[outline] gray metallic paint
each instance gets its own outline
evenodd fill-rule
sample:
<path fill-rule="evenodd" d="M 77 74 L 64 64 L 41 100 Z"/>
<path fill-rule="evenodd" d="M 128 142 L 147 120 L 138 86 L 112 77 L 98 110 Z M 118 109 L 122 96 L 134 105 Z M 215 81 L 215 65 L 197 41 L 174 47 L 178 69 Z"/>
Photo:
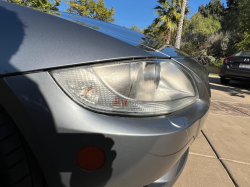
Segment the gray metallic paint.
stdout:
<path fill-rule="evenodd" d="M 153 56 L 161 58 L 172 57 L 191 69 L 205 82 L 207 81 L 207 72 L 205 67 L 196 62 L 183 52 L 172 47 L 163 45 L 143 34 L 112 24 L 89 18 L 72 15 L 66 13 L 54 14 L 60 17 L 58 17 L 28 8 L 4 2 L 0 2 L 0 6 L 8 10 L 15 12 L 22 23 L 25 35 L 19 50 L 12 58 L 10 62 L 2 60 L 0 64 L 0 75 L 4 75 L 12 73 L 34 71 L 70 65 L 81 64 L 114 59 L 140 57 L 148 57 Z M 16 40 L 15 36 L 16 29 L 11 30 L 2 31 L 1 40 L 6 46 L 0 51 L 0 55 L 3 60 L 8 53 L 6 45 L 12 45 Z M 11 17 L 7 17 L 5 24 L 11 24 Z M 0 13 L 0 17 L 6 17 Z"/>
<path fill-rule="evenodd" d="M 15 76 L 4 78 L 1 82 L 0 86 L 5 89 L 0 96 L 0 101 L 11 115 L 18 126 L 27 139 L 39 162 L 45 174 L 47 180 L 51 186 L 61 186 L 57 174 L 66 172 L 76 173 L 81 172 L 75 162 L 75 156 L 78 150 L 83 147 L 91 144 L 90 138 L 96 135 L 101 135 L 104 141 L 109 138 L 113 141 L 112 150 L 106 150 L 107 153 L 114 151 L 117 152 L 112 164 L 112 175 L 108 181 L 105 181 L 109 187 L 126 186 L 142 186 L 150 183 L 167 173 L 179 159 L 190 145 L 196 136 L 199 128 L 203 125 L 200 121 L 208 111 L 209 107 L 209 97 L 203 84 L 196 79 L 200 95 L 200 100 L 196 103 L 184 109 L 171 114 L 154 117 L 144 117 L 138 118 L 110 116 L 94 113 L 80 106 L 73 101 L 59 88 L 50 75 L 46 72 Z M 170 121 L 177 118 L 185 123 L 184 128 L 179 128 L 171 124 Z M 90 176 L 91 180 L 101 174 L 106 172 L 104 168 Z M 88 185 L 89 179 L 84 181 L 78 181 L 78 183 Z M 94 143 L 105 150 L 99 141 Z"/>
<path fill-rule="evenodd" d="M 169 177 L 171 172 L 167 173 L 178 161 L 192 143 L 202 126 L 209 110 L 210 100 L 206 87 L 209 89 L 206 69 L 181 52 L 169 46 L 156 45 L 154 41 L 138 33 L 110 24 L 85 18 L 78 18 L 89 24 L 84 26 L 34 10 L 0 1 L 0 17 L 6 12 L 11 11 L 10 15 L 1 21 L 1 39 L 4 43 L 0 51 L 1 60 L 0 67 L 0 75 L 4 78 L 0 78 L 0 102 L 11 116 L 29 143 L 44 173 L 49 186 L 55 187 L 70 186 L 74 187 L 81 186 L 140 187 L 153 182 L 165 175 L 165 179 Z M 123 117 L 94 113 L 80 106 L 69 98 L 58 86 L 47 71 L 47 69 L 90 63 L 103 62 L 111 59 L 116 60 L 136 57 L 145 58 L 154 56 L 160 58 L 172 56 L 176 60 L 190 69 L 200 77 L 194 76 L 199 90 L 200 98 L 195 104 L 170 114 L 153 117 Z M 87 172 L 80 169 L 75 162 L 75 156 L 80 148 L 89 145 L 94 145 L 102 148 L 106 154 L 108 159 L 104 167 L 94 172 Z M 23 27 L 21 30 L 10 29 L 15 27 L 11 24 L 15 13 Z M 17 36 L 23 30 L 25 35 Z M 14 48 L 11 55 L 8 50 Z M 21 45 L 18 46 L 17 39 Z M 92 27 L 99 27 L 99 30 Z"/>
<path fill-rule="evenodd" d="M 187 149 L 185 153 L 184 153 L 180 159 L 168 172 L 168 173 L 153 183 L 146 186 L 149 187 L 172 187 L 176 181 L 179 177 L 182 172 L 183 169 L 186 164 L 188 157 L 189 153 L 189 149 Z"/>
<path fill-rule="evenodd" d="M 150 55 L 155 56 L 159 58 L 165 57 L 170 57 L 176 60 L 192 70 L 202 79 L 204 83 L 208 86 L 207 77 L 208 73 L 205 67 L 197 62 L 188 55 L 182 51 L 177 49 L 172 46 L 162 44 L 158 42 L 154 39 L 148 36 L 138 32 L 133 31 L 133 30 L 122 27 L 109 23 L 108 23 L 94 19 L 86 18 L 88 17 L 79 16 L 62 12 L 52 11 L 41 9 L 39 10 L 41 11 L 52 14 L 63 19 L 73 22 L 100 32 L 117 39 L 148 52 Z"/>
<path fill-rule="evenodd" d="M 129 29 L 94 19 L 86 18 L 88 17 L 79 16 L 62 12 L 53 11 L 41 9 L 39 10 L 41 11 L 52 14 L 56 16 L 61 18 L 98 31 L 112 37 L 122 41 L 147 52 L 151 55 L 159 58 L 168 57 L 175 59 L 187 67 L 191 69 L 200 77 L 207 86 L 209 86 L 207 81 L 208 73 L 205 67 L 197 62 L 188 55 L 182 51 L 177 49 L 172 46 L 162 44 L 158 42 L 154 39 L 147 36 L 141 33 L 133 31 Z"/>
<path fill-rule="evenodd" d="M 15 55 L 13 55 L 10 62 L 8 62 L 10 48 L 16 43 L 17 37 L 20 38 L 16 33 L 16 29 L 10 29 L 12 22 L 12 16 L 10 16 L 4 11 L 0 11 L 0 18 L 5 17 L 5 22 L 1 26 L 1 43 L 5 45 L 1 47 L 0 54 L 1 58 L 0 69 L 0 75 L 38 70 L 61 66 L 83 63 L 107 59 L 112 59 L 126 57 L 147 57 L 151 55 L 148 53 L 131 45 L 104 34 L 97 31 L 56 17 L 39 11 L 9 3 L 0 1 L 0 7 L 12 12 L 15 12 L 20 22 L 23 22 L 24 38 Z"/>

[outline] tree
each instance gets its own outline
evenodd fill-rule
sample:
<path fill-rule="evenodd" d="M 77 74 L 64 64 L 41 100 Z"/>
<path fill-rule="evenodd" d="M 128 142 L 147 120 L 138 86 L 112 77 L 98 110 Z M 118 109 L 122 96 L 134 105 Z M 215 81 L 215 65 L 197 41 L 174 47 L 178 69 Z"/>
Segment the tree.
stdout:
<path fill-rule="evenodd" d="M 67 12 L 77 14 L 81 16 L 84 16 L 96 19 L 103 21 L 110 22 L 115 22 L 115 17 L 114 19 L 115 13 L 114 8 L 112 7 L 108 9 L 105 4 L 104 1 L 105 0 L 69 0 L 65 2 L 69 5 L 69 8 L 66 9 Z"/>
<path fill-rule="evenodd" d="M 53 10 L 58 10 L 57 6 L 60 6 L 61 0 L 55 0 L 51 1 L 47 0 L 5 0 L 8 2 L 18 4 L 24 6 L 38 8 Z"/>
<path fill-rule="evenodd" d="M 249 8 L 250 0 L 240 0 L 239 3 L 238 10 L 240 11 L 238 16 L 239 24 L 239 28 L 241 32 L 248 32 L 246 33 L 250 34 L 250 19 Z"/>
<path fill-rule="evenodd" d="M 225 9 L 224 4 L 221 3 L 221 0 L 211 0 L 208 4 L 207 3 L 205 7 L 202 3 L 202 5 L 198 7 L 198 12 L 200 13 L 205 17 L 207 17 L 212 16 L 214 20 L 221 21 L 222 21 Z"/>
<path fill-rule="evenodd" d="M 227 10 L 230 10 L 237 9 L 237 8 L 239 4 L 240 0 L 227 0 L 227 8 L 228 6 Z"/>
<path fill-rule="evenodd" d="M 178 49 L 180 49 L 181 37 L 182 32 L 183 22 L 184 19 L 186 6 L 187 0 L 183 0 L 182 2 L 181 11 L 181 18 L 178 25 L 176 40 L 175 47 Z"/>
<path fill-rule="evenodd" d="M 180 0 L 157 0 L 157 2 L 161 5 L 159 5 L 154 8 L 156 10 L 155 14 L 159 16 L 153 21 L 153 23 L 152 27 L 155 27 L 156 31 L 157 29 L 159 33 L 164 34 L 166 44 L 169 44 L 171 39 L 171 36 L 175 33 L 177 29 L 177 25 L 181 16 L 180 9 L 181 5 Z"/>
<path fill-rule="evenodd" d="M 221 4 L 221 0 L 211 0 L 208 4 L 199 6 L 199 12 L 192 16 L 190 20 L 184 21 L 182 41 L 181 45 L 181 49 L 190 54 L 194 58 L 199 61 L 204 62 L 210 62 L 212 66 L 220 67 L 222 63 L 220 59 L 225 56 L 229 56 L 241 50 L 250 50 L 250 16 L 248 8 L 249 6 L 250 0 L 227 0 L 227 6 L 225 9 L 224 4 Z"/>
<path fill-rule="evenodd" d="M 227 0 L 227 7 L 228 7 L 225 12 L 225 18 L 223 22 L 223 26 L 225 30 L 234 30 L 241 33 L 247 32 L 250 33 L 250 21 L 249 6 L 250 0 Z"/>
<path fill-rule="evenodd" d="M 243 36 L 243 39 L 238 43 L 236 43 L 234 47 L 238 50 L 236 51 L 243 51 L 250 50 L 250 34 L 246 32 L 245 32 Z"/>
<path fill-rule="evenodd" d="M 222 23 L 223 28 L 224 30 L 237 31 L 239 28 L 239 18 L 238 16 L 240 15 L 239 4 L 239 0 L 227 0 L 227 8 L 225 10 L 225 14 L 224 19 Z"/>
<path fill-rule="evenodd" d="M 161 43 L 165 43 L 165 38 L 164 33 L 160 32 L 159 29 L 160 25 L 154 25 L 154 23 L 153 23 L 145 29 L 144 28 L 144 32 L 142 32 L 146 35 L 150 36 L 152 38 L 156 39 L 157 42 Z"/>
<path fill-rule="evenodd" d="M 137 32 L 143 33 L 143 30 L 135 25 L 134 23 L 133 26 L 130 28 L 128 28 Z"/>
<path fill-rule="evenodd" d="M 250 1 L 248 0 L 227 0 L 227 8 L 225 12 L 225 17 L 223 23 L 223 29 L 226 30 L 237 33 L 237 34 L 240 38 L 240 40 L 233 41 L 232 44 L 233 51 L 236 52 L 240 50 L 250 50 L 250 22 L 249 5 Z"/>
<path fill-rule="evenodd" d="M 221 25 L 219 21 L 214 20 L 212 16 L 206 17 L 205 17 L 200 13 L 198 12 L 192 16 L 190 20 L 189 29 L 193 30 L 197 33 L 203 35 L 207 35 L 212 34 L 220 29 L 221 29 Z"/>

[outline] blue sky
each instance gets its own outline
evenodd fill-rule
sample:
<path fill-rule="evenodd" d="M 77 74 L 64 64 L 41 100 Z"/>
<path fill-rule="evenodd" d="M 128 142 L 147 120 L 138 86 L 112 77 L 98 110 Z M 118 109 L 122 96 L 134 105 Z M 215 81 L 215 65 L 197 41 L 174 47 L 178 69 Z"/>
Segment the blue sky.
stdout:
<path fill-rule="evenodd" d="M 157 4 L 156 0 L 104 0 L 108 8 L 113 7 L 114 7 L 116 13 L 115 18 L 116 19 L 115 24 L 122 26 L 125 26 L 130 28 L 134 24 L 135 24 L 143 29 L 145 28 L 152 23 L 153 19 L 156 17 L 153 9 Z M 205 4 L 210 2 L 210 0 L 188 0 L 188 3 L 190 7 L 191 11 L 189 15 L 189 17 L 190 17 L 198 11 L 198 6 Z M 60 7 L 58 8 L 62 11 L 65 11 L 66 6 L 63 0 Z M 225 5 L 226 5 L 226 0 L 221 0 Z"/>

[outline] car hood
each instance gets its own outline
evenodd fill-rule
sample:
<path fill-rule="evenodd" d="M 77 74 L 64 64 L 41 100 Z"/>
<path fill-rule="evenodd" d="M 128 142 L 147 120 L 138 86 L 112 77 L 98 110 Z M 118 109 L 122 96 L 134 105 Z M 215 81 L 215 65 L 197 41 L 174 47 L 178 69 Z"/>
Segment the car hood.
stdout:
<path fill-rule="evenodd" d="M 155 56 L 159 58 L 166 58 L 166 57 L 174 59 L 188 68 L 200 77 L 208 89 L 210 95 L 211 95 L 209 85 L 208 77 L 208 73 L 206 69 L 203 65 L 199 63 L 184 52 L 170 45 L 166 45 L 159 42 L 155 39 L 139 32 L 134 31 L 130 29 L 116 25 L 111 23 L 105 22 L 98 20 L 76 15 L 58 11 L 54 11 L 42 9 L 37 9 L 43 12 L 54 15 L 63 19 L 73 22 L 100 32 L 129 44 L 146 52 L 150 55 Z"/>
<path fill-rule="evenodd" d="M 39 9 L 40 11 L 5 2 L 0 2 L 0 16 L 1 18 L 0 23 L 2 27 L 1 34 L 1 49 L 0 54 L 1 58 L 0 69 L 0 76 L 36 71 L 88 63 L 109 61 L 112 60 L 138 58 L 148 58 L 152 57 L 163 58 L 173 58 L 193 71 L 200 76 L 203 81 L 207 81 L 207 73 L 205 68 L 187 55 L 171 46 L 162 44 L 151 38 L 141 33 L 109 23 L 85 17 L 62 12 Z"/>

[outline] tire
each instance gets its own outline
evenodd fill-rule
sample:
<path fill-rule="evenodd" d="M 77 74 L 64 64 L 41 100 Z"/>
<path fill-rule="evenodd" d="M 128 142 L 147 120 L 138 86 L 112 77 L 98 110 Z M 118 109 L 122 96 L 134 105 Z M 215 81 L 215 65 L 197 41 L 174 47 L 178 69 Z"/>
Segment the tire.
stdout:
<path fill-rule="evenodd" d="M 26 141 L 13 122 L 10 117 L 0 104 L 0 186 L 3 187 L 46 187 L 48 186 L 43 175 L 39 165 L 35 158 L 35 157 Z"/>
<path fill-rule="evenodd" d="M 221 77 L 220 80 L 221 83 L 224 84 L 229 84 L 230 80 L 231 79 L 226 79 Z"/>

